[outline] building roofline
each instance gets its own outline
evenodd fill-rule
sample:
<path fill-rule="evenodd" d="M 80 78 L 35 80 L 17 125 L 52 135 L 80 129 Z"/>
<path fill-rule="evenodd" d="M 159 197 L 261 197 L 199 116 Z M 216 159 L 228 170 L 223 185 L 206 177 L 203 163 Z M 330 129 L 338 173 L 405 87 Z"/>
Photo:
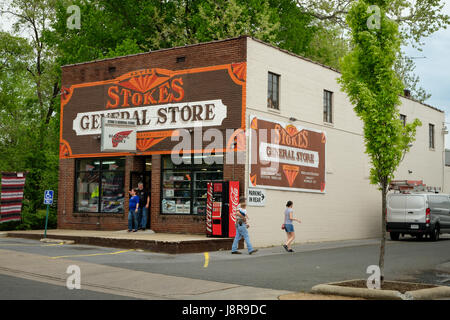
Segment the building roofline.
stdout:
<path fill-rule="evenodd" d="M 254 41 L 272 48 L 292 56 L 300 59 L 317 65 L 340 74 L 340 71 L 332 67 L 291 52 L 287 50 L 283 49 L 271 44 L 267 43 L 252 36 L 246 35 L 241 35 L 241 36 L 220 40 L 191 44 L 187 45 L 161 49 L 157 50 L 128 55 L 102 59 L 78 63 L 65 65 L 61 66 L 61 68 L 65 68 L 70 67 L 95 63 L 100 62 L 109 61 L 136 56 L 143 55 L 155 52 L 161 52 L 183 48 L 187 48 L 205 45 L 222 42 L 233 41 L 244 38 L 249 38 Z M 407 97 L 403 95 L 399 95 L 404 98 L 415 102 L 423 105 L 440 112 L 445 113 L 444 111 L 420 101 L 417 100 L 411 97 Z"/>
<path fill-rule="evenodd" d="M 315 64 L 327 69 L 331 70 L 339 74 L 341 74 L 342 73 L 338 70 L 332 67 L 310 59 L 297 54 L 296 54 L 284 49 L 282 49 L 273 45 L 260 40 L 253 37 L 249 37 L 253 40 L 257 42 L 273 48 L 290 55 Z M 444 111 L 435 107 L 420 101 L 413 98 L 402 95 L 399 96 L 433 109 L 442 113 L 446 113 Z"/>
<path fill-rule="evenodd" d="M 332 67 L 321 63 L 310 59 L 300 55 L 296 54 L 284 49 L 278 47 L 274 45 L 270 44 L 250 36 L 248 37 L 257 42 L 275 49 L 287 54 L 301 59 L 305 61 L 310 62 L 314 64 L 318 65 L 322 67 L 333 71 L 340 74 L 342 73 L 338 70 Z"/>
<path fill-rule="evenodd" d="M 411 97 L 403 96 L 405 95 L 399 95 L 404 98 L 412 101 L 418 103 L 435 110 L 441 112 L 441 113 L 445 113 L 446 112 L 438 108 L 425 103 L 415 99 Z"/>
<path fill-rule="evenodd" d="M 205 45 L 209 45 L 210 44 L 237 40 L 243 38 L 247 38 L 250 36 L 243 35 L 242 36 L 220 40 L 216 40 L 207 42 L 198 43 L 181 46 L 166 48 L 139 53 L 109 58 L 95 60 L 65 65 L 61 66 L 61 68 L 64 68 L 76 66 L 89 64 L 94 63 L 114 60 L 131 57 L 136 56 L 150 54 L 148 53 L 162 52 L 166 51 L 179 49 L 183 48 L 187 48 Z"/>

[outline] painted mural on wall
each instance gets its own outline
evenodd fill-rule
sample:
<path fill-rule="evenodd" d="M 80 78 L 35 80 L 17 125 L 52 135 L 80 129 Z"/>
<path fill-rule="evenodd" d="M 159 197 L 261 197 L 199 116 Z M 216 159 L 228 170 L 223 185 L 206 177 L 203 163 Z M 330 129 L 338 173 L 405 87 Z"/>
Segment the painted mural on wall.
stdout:
<path fill-rule="evenodd" d="M 255 187 L 296 191 L 319 192 L 325 192 L 325 166 L 326 132 L 286 123 L 254 116 L 250 116 L 250 149 L 249 159 L 250 165 L 249 182 L 251 187 Z"/>
<path fill-rule="evenodd" d="M 203 129 L 214 128 L 221 130 L 228 128 L 238 129 L 245 128 L 245 97 L 246 63 L 239 63 L 175 71 L 157 68 L 133 71 L 111 80 L 77 84 L 66 88 L 62 87 L 61 105 L 60 158 L 103 156 L 111 156 L 107 153 L 101 153 L 98 138 L 101 133 L 102 118 L 125 119 L 135 119 L 137 124 L 137 137 L 136 146 L 138 154 L 169 153 L 177 142 L 171 141 L 171 136 L 177 136 L 179 129 L 190 129 L 201 126 Z M 121 153 L 122 156 L 130 153 Z M 224 147 L 228 141 L 224 141 Z"/>

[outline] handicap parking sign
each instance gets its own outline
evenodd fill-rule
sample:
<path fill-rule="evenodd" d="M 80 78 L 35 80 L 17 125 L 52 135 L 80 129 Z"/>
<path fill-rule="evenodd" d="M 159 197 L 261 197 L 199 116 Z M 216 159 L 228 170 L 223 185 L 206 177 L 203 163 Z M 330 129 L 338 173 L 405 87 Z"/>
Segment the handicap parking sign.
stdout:
<path fill-rule="evenodd" d="M 48 204 L 53 204 L 53 199 L 54 191 L 52 190 L 45 190 L 44 197 L 44 204 L 50 205 Z"/>

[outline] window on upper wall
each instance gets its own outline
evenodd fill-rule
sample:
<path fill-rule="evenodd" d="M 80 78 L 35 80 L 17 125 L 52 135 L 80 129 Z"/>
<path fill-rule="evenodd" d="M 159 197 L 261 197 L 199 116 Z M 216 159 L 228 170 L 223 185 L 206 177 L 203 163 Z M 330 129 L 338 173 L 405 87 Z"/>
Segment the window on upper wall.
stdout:
<path fill-rule="evenodd" d="M 124 201 L 125 197 L 124 182 L 125 175 L 124 171 L 125 167 L 125 158 L 110 158 L 108 159 L 76 159 L 75 187 L 75 195 L 74 212 L 81 213 L 124 213 Z"/>
<path fill-rule="evenodd" d="M 268 85 L 267 100 L 267 104 L 268 108 L 279 110 L 279 80 L 280 76 L 276 74 L 269 72 L 268 75 Z"/>
<path fill-rule="evenodd" d="M 406 125 L 406 115 L 400 114 L 400 119 L 403 125 L 404 128 Z"/>
<path fill-rule="evenodd" d="M 333 123 L 332 110 L 332 96 L 333 92 L 325 90 L 324 89 L 323 100 L 323 121 L 329 123 Z"/>
<path fill-rule="evenodd" d="M 435 137 L 434 130 L 434 126 L 435 128 L 434 124 L 429 124 L 429 148 L 433 149 L 435 148 L 435 144 L 434 137 Z"/>

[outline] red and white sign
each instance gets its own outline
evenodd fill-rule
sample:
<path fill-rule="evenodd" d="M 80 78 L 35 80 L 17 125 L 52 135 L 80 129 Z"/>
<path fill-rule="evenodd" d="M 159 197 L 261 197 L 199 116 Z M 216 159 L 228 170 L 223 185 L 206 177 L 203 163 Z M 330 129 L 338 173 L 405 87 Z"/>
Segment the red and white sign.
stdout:
<path fill-rule="evenodd" d="M 229 192 L 229 207 L 230 213 L 229 211 L 230 219 L 230 224 L 234 225 L 236 221 L 236 213 L 239 203 L 239 182 L 237 181 L 230 181 Z"/>
<path fill-rule="evenodd" d="M 235 237 L 236 233 L 235 222 L 236 224 L 236 213 L 238 209 L 239 203 L 239 181 L 230 181 L 229 184 L 229 219 L 228 228 L 229 226 L 228 235 L 230 238 Z"/>
<path fill-rule="evenodd" d="M 212 183 L 207 183 L 207 195 L 206 214 L 206 234 L 208 235 L 212 235 L 212 197 L 213 187 Z"/>
<path fill-rule="evenodd" d="M 102 119 L 101 138 L 101 152 L 113 152 L 136 151 L 136 138 L 137 132 L 136 125 L 136 121 L 130 120 L 119 120 L 115 119 L 104 118 Z"/>

